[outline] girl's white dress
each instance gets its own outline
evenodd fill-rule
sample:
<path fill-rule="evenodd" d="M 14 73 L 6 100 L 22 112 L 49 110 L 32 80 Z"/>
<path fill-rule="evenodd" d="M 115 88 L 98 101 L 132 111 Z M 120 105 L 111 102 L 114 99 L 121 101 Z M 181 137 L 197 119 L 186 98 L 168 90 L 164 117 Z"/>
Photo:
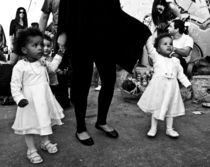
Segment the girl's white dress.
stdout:
<path fill-rule="evenodd" d="M 154 73 L 152 78 L 150 82 L 137 104 L 140 108 L 142 110 L 147 113 L 152 113 L 155 118 L 163 121 L 165 117 L 173 117 L 180 116 L 185 114 L 185 110 L 180 91 L 178 80 L 186 87 L 190 86 L 191 84 L 190 82 L 184 74 L 183 69 L 178 59 L 174 57 L 169 58 L 163 56 L 158 53 L 154 47 L 153 42 L 152 35 L 148 40 L 146 46 L 150 57 L 152 58 L 153 62 Z"/>
<path fill-rule="evenodd" d="M 29 62 L 26 60 L 19 60 L 13 69 L 12 77 L 11 82 L 11 89 L 12 95 L 17 105 L 21 99 L 26 99 L 30 102 L 28 105 L 22 108 L 21 107 L 17 107 L 16 117 L 14 123 L 12 127 L 16 134 L 32 134 L 47 135 L 52 134 L 52 130 L 51 126 L 55 125 L 59 125 L 63 124 L 61 120 L 64 116 L 62 108 L 53 95 L 49 86 L 49 79 L 46 67 L 41 64 L 40 61 L 33 62 Z M 60 60 L 57 63 L 58 64 Z M 56 64 L 56 61 L 54 63 Z"/>

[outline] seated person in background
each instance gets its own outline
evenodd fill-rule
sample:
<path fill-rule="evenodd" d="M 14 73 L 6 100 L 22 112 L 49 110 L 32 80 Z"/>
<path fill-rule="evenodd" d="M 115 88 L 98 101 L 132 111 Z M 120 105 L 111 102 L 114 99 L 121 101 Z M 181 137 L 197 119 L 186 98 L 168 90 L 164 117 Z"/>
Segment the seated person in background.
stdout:
<path fill-rule="evenodd" d="M 189 36 L 184 33 L 185 27 L 184 22 L 181 20 L 176 20 L 176 19 L 172 21 L 171 22 L 168 28 L 169 33 L 172 35 L 173 39 L 173 45 L 175 54 L 173 55 L 178 55 L 177 59 L 178 58 L 179 59 L 182 66 L 184 70 L 184 72 L 187 76 L 187 66 L 189 62 L 191 57 L 190 58 L 190 53 L 193 47 L 194 42 L 193 41 L 192 37 Z"/>
<path fill-rule="evenodd" d="M 176 17 L 180 17 L 180 12 L 177 6 L 174 1 L 175 0 L 154 0 L 152 8 L 152 19 L 154 24 L 157 29 L 158 34 L 160 33 L 167 32 L 167 26 L 169 25 L 169 21 L 176 18 Z"/>
<path fill-rule="evenodd" d="M 0 26 L 0 51 L 4 53 L 7 53 L 8 51 L 8 49 L 5 35 L 4 30 L 1 24 Z"/>

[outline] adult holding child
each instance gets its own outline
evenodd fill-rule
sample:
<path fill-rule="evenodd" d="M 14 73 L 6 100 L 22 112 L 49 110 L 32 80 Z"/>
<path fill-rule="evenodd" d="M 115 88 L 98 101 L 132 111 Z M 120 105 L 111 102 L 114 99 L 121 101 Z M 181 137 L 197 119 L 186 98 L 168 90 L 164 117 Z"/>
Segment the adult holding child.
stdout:
<path fill-rule="evenodd" d="M 58 35 L 58 43 L 61 47 L 65 45 L 70 56 L 73 69 L 71 91 L 71 96 L 75 111 L 77 124 L 76 138 L 84 145 L 93 145 L 94 141 L 87 130 L 85 120 L 87 105 L 87 100 L 92 77 L 93 67 L 93 63 L 95 63 L 99 73 L 101 81 L 101 88 L 98 99 L 98 115 L 95 127 L 105 133 L 109 137 L 114 138 L 118 138 L 118 132 L 106 122 L 107 118 L 108 112 L 113 96 L 116 78 L 116 66 L 117 64 L 131 73 L 138 59 L 141 59 L 141 56 L 144 44 L 151 33 L 148 27 L 134 18 L 128 15 L 122 11 L 119 0 L 113 0 L 109 1 L 105 0 L 95 1 L 85 1 L 79 0 L 75 1 L 71 0 L 62 0 L 60 3 L 59 12 Z"/>

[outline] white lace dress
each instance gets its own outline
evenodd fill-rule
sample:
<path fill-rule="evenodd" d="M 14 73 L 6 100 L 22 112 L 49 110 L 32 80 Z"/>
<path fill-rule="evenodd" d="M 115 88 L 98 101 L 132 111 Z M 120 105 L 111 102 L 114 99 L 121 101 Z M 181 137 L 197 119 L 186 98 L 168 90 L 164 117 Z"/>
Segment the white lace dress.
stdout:
<path fill-rule="evenodd" d="M 53 95 L 49 86 L 49 79 L 46 67 L 42 65 L 39 61 L 33 62 L 32 63 L 25 60 L 21 60 L 14 66 L 13 70 L 11 82 L 11 89 L 12 95 L 17 105 L 21 99 L 26 99 L 30 102 L 28 105 L 22 108 L 18 106 L 14 123 L 12 127 L 16 134 L 32 134 L 47 135 L 52 134 L 52 130 L 51 126 L 56 125 L 62 125 L 61 119 L 64 118 L 63 110 L 62 108 Z"/>

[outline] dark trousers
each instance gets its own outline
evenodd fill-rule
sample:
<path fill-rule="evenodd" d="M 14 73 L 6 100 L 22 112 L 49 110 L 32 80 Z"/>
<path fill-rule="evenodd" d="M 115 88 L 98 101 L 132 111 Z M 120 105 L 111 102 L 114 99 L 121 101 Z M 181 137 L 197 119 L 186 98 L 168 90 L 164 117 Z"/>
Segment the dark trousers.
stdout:
<path fill-rule="evenodd" d="M 187 74 L 187 66 L 188 66 L 184 58 L 180 56 L 178 58 L 180 61 L 181 66 L 183 67 L 183 71 L 186 76 Z"/>
<path fill-rule="evenodd" d="M 10 83 L 12 74 L 13 66 L 9 64 L 4 64 L 0 65 L 0 96 L 11 96 Z"/>
<path fill-rule="evenodd" d="M 84 60 L 82 57 L 82 60 L 72 56 L 72 65 L 73 69 L 71 87 L 71 96 L 72 102 L 74 106 L 77 124 L 77 132 L 80 133 L 84 131 L 86 131 L 86 125 L 85 120 L 87 105 L 88 95 L 91 84 L 93 69 L 93 62 L 95 62 L 97 68 L 100 76 L 102 87 L 99 93 L 98 100 L 98 110 L 97 123 L 101 125 L 107 124 L 106 123 L 106 121 L 108 112 L 112 99 L 114 91 L 115 84 L 116 78 L 116 65 L 115 63 L 111 63 L 108 59 L 102 58 L 98 60 L 95 60 L 95 59 L 83 54 Z"/>
<path fill-rule="evenodd" d="M 70 101 L 68 91 L 68 76 L 66 75 L 56 75 L 58 76 L 58 80 L 59 84 L 55 87 L 52 90 L 57 100 L 63 108 L 66 108 L 70 106 Z"/>

